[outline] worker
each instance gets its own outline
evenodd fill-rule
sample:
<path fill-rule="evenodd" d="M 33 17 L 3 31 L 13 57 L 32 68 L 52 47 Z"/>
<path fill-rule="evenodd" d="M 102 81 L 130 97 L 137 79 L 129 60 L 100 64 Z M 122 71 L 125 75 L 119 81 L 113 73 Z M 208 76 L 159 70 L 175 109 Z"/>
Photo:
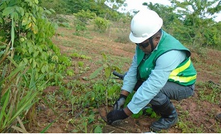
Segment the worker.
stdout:
<path fill-rule="evenodd" d="M 133 114 L 137 113 L 145 107 L 146 105 L 151 104 L 153 110 L 161 116 L 161 118 L 150 125 L 150 130 L 154 132 L 158 132 L 164 129 L 167 129 L 174 125 L 178 122 L 178 115 L 176 110 L 174 106 L 170 100 L 175 100 L 179 101 L 187 98 L 193 95 L 196 81 L 197 73 L 191 61 L 191 53 L 189 49 L 182 45 L 179 41 L 169 34 L 162 29 L 163 23 L 162 19 L 154 10 L 144 9 L 135 14 L 131 21 L 131 32 L 129 37 L 132 42 L 136 44 L 135 54 L 133 58 L 132 63 L 129 69 L 124 77 L 119 99 L 116 102 L 112 111 L 107 114 L 107 120 L 108 124 L 113 124 L 126 118 Z M 129 103 L 123 108 L 126 98 L 134 89 L 135 86 L 137 91 L 136 91 Z"/>

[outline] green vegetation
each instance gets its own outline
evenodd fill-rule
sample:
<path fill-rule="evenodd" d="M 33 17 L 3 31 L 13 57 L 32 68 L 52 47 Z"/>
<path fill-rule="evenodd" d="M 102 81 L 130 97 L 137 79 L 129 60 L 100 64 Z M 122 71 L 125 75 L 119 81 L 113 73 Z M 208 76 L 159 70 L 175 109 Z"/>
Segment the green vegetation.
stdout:
<path fill-rule="evenodd" d="M 112 71 L 115 70 L 122 73 L 126 70 L 130 63 L 131 58 L 123 55 L 119 51 L 118 56 L 112 54 L 116 48 L 112 50 L 106 49 L 106 46 L 111 46 L 111 42 L 106 43 L 107 40 L 112 40 L 116 43 L 123 44 L 130 43 L 128 39 L 129 28 L 131 16 L 127 14 L 121 14 L 109 8 L 104 4 L 104 0 L 67 0 L 2 0 L 0 4 L 0 71 L 1 75 L 0 80 L 0 132 L 26 132 L 31 131 L 32 127 L 37 125 L 36 119 L 38 113 L 43 112 L 46 106 L 51 109 L 51 113 L 57 117 L 38 132 L 45 132 L 57 122 L 61 119 L 65 120 L 66 124 L 65 128 L 66 132 L 82 132 L 86 133 L 93 132 L 100 133 L 105 124 L 104 120 L 97 116 L 100 112 L 100 108 L 103 107 L 107 110 L 115 101 L 118 98 L 122 82 L 113 78 Z M 204 16 L 207 12 L 212 15 L 221 11 L 221 6 L 219 0 L 207 1 L 201 1 L 193 0 L 182 2 L 171 0 L 174 3 L 172 7 L 149 3 L 143 3 L 159 13 L 164 20 L 164 29 L 173 35 L 187 45 L 202 58 L 206 56 L 206 47 L 220 49 L 221 35 L 219 31 L 221 30 L 221 22 L 217 22 Z M 200 101 L 206 101 L 217 105 L 221 99 L 220 87 L 212 83 L 197 83 L 198 88 L 197 91 Z M 182 132 L 205 132 L 203 126 L 196 126 L 187 119 L 190 116 L 188 111 L 184 111 L 177 126 Z M 156 114 L 149 108 L 145 112 L 153 118 L 158 118 Z M 193 61 L 197 66 L 201 66 L 205 62 L 194 57 Z M 188 10 L 178 10 L 178 13 L 172 12 L 178 8 L 187 9 L 188 6 L 192 6 L 193 12 L 188 12 Z M 216 65 L 211 65 L 207 67 L 212 70 L 220 67 Z M 58 28 L 68 29 L 72 32 L 64 32 L 57 30 Z M 142 111 L 136 115 L 132 116 L 138 118 L 143 115 Z M 125 46 L 124 50 L 133 53 L 133 50 L 129 49 Z M 221 132 L 219 124 L 215 124 L 217 127 L 217 132 Z M 117 0 L 118 4 L 120 5 L 125 1 Z M 218 1 L 218 4 L 214 7 L 210 6 Z M 62 46 L 70 49 L 60 49 L 59 46 Z M 51 87 L 57 87 L 51 91 L 48 91 Z M 104 53 L 97 51 L 102 48 Z M 127 104 L 132 96 L 127 98 Z M 99 52 L 98 56 L 92 52 Z M 95 38 L 95 42 L 90 41 Z M 114 9 L 118 8 L 115 4 Z"/>
<path fill-rule="evenodd" d="M 49 85 L 54 85 L 59 84 L 61 79 L 63 78 L 62 73 L 65 72 L 67 67 L 71 65 L 69 58 L 61 54 L 57 46 L 52 43 L 51 39 L 55 32 L 55 25 L 46 18 L 46 13 L 52 13 L 48 10 L 45 10 L 38 6 L 38 1 L 26 0 L 25 2 L 18 0 L 13 0 L 7 1 L 3 0 L 0 5 L 0 26 L 1 62 L 0 66 L 1 74 L 1 83 L 0 98 L 1 106 L 0 117 L 1 121 L 0 128 L 0 132 L 5 132 L 9 131 L 9 128 L 13 128 L 20 132 L 26 132 L 21 121 L 26 118 L 27 112 L 32 108 L 33 104 L 39 100 L 37 96 L 41 95 L 41 92 Z M 19 123 L 21 128 L 16 125 Z M 10 125 L 16 126 L 14 128 Z"/>
<path fill-rule="evenodd" d="M 210 81 L 206 83 L 201 83 L 197 84 L 200 86 L 198 87 L 200 100 L 205 101 L 205 100 L 212 103 L 217 104 L 221 103 L 220 102 L 220 100 L 219 100 L 221 97 L 221 91 L 219 85 L 217 85 L 211 81 Z"/>

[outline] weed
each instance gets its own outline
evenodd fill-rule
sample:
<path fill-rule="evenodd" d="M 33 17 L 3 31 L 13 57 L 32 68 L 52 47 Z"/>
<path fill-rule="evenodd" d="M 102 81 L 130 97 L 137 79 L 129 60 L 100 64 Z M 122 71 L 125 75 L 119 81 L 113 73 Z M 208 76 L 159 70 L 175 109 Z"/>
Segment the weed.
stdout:
<path fill-rule="evenodd" d="M 82 54 L 81 56 L 79 53 L 73 52 L 75 53 L 73 53 L 69 56 L 74 57 L 81 59 L 87 59 L 91 60 L 92 58 L 88 56 Z"/>
<path fill-rule="evenodd" d="M 202 83 L 198 83 L 198 87 L 199 86 L 197 90 L 199 91 L 199 97 L 201 100 L 205 100 L 212 103 L 217 104 L 221 103 L 220 102 L 221 96 L 220 97 L 221 92 L 220 87 L 214 83 L 209 81 L 210 82 Z"/>
<path fill-rule="evenodd" d="M 68 76 L 74 76 L 74 71 L 69 69 L 68 69 L 66 73 Z"/>
<path fill-rule="evenodd" d="M 88 133 L 91 131 L 88 131 L 88 125 L 94 122 L 95 118 L 94 119 L 94 114 L 90 114 L 89 116 L 81 115 L 80 114 L 80 118 L 75 118 L 69 119 L 68 123 L 73 125 L 74 127 L 75 125 L 75 129 L 70 132 L 72 132 L 77 133 L 75 132 Z"/>
<path fill-rule="evenodd" d="M 94 133 L 102 133 L 102 128 L 104 128 L 100 125 L 95 125 L 94 129 Z"/>
<path fill-rule="evenodd" d="M 79 67 L 83 67 L 84 66 L 84 62 L 82 61 L 78 61 L 78 65 Z"/>
<path fill-rule="evenodd" d="M 110 21 L 100 17 L 96 17 L 94 20 L 94 28 L 95 30 L 100 32 L 103 33 L 107 30 L 110 25 Z"/>

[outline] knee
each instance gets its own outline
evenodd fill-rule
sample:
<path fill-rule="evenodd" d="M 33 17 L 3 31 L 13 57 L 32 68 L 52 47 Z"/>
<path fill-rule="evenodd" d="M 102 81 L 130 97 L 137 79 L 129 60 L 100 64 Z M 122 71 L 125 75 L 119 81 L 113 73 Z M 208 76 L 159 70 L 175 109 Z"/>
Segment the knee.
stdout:
<path fill-rule="evenodd" d="M 165 104 L 165 102 L 169 101 L 169 98 L 168 97 L 164 97 L 160 98 L 158 97 L 156 98 L 157 97 L 153 98 L 150 102 L 151 105 L 160 106 L 164 104 Z"/>

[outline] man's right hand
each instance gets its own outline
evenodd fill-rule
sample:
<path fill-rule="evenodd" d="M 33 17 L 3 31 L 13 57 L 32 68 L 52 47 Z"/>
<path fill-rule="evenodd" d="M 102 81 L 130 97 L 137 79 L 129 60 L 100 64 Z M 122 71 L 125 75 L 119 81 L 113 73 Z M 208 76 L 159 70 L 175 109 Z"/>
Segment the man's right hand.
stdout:
<path fill-rule="evenodd" d="M 114 110 L 118 110 L 122 108 L 123 108 L 125 101 L 127 97 L 127 96 L 120 94 L 120 95 L 119 99 L 115 102 L 114 106 Z"/>
<path fill-rule="evenodd" d="M 110 125 L 114 125 L 118 123 L 120 121 L 128 117 L 128 116 L 124 111 L 123 109 L 118 109 L 120 110 L 113 110 L 107 114 L 107 123 Z"/>

